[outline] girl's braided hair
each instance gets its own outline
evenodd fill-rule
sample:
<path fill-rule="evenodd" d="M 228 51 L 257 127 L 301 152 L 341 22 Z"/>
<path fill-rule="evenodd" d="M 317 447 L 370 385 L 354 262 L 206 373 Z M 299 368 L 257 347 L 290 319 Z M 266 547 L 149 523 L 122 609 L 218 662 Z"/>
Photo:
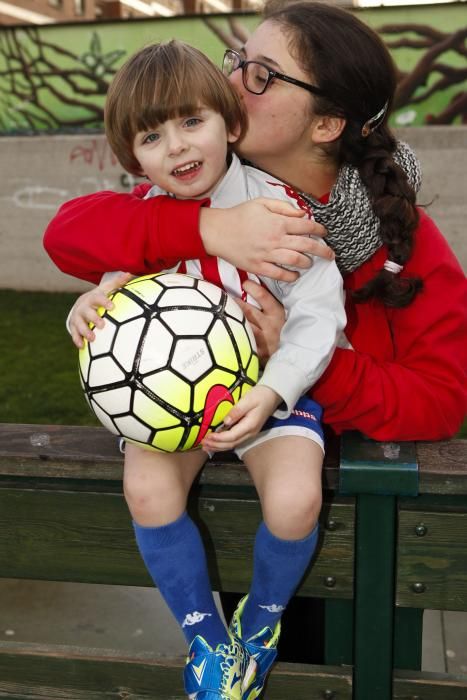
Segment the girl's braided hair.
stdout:
<path fill-rule="evenodd" d="M 369 195 L 374 211 L 380 222 L 380 236 L 388 251 L 388 260 L 403 266 L 411 256 L 414 242 L 414 234 L 419 220 L 415 193 L 404 170 L 396 163 L 393 156 L 397 143 L 387 124 L 396 86 L 396 72 L 391 56 L 379 36 L 352 13 L 337 7 L 314 2 L 300 1 L 269 0 L 265 5 L 264 17 L 282 25 L 288 38 L 291 53 L 313 82 L 324 90 L 326 96 L 312 96 L 312 114 L 343 117 L 346 121 L 345 129 L 337 142 L 328 146 L 327 151 L 341 163 L 356 166 Z M 402 277 L 382 268 L 376 276 L 353 294 L 356 301 L 362 302 L 373 298 L 381 300 L 387 306 L 402 307 L 408 305 L 422 288 L 422 281 L 418 278 Z"/>

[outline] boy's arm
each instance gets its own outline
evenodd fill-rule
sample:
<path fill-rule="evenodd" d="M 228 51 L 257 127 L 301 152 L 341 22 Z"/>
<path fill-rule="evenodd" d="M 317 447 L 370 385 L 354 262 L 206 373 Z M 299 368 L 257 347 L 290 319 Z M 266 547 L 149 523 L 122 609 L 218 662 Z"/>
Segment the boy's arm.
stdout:
<path fill-rule="evenodd" d="M 208 434 L 203 441 L 203 446 L 207 451 L 228 450 L 258 433 L 267 418 L 273 414 L 280 418 L 285 418 L 290 414 L 298 400 L 322 374 L 329 363 L 346 323 L 343 301 L 342 279 L 335 264 L 315 258 L 312 268 L 301 275 L 297 282 L 287 285 L 278 284 L 282 292 L 281 299 L 286 310 L 287 319 L 281 333 L 279 348 L 270 358 L 257 385 L 234 406 L 224 420 L 225 427 L 231 427 L 228 431 Z"/>
<path fill-rule="evenodd" d="M 201 207 L 209 204 L 209 200 L 176 201 L 169 197 L 163 196 L 146 199 L 130 194 L 106 191 L 80 197 L 63 204 L 48 226 L 44 236 L 44 247 L 55 264 L 65 273 L 98 284 L 103 274 L 110 269 L 117 270 L 127 270 L 135 275 L 146 274 L 171 267 L 181 259 L 198 258 L 205 254 L 199 231 L 199 212 Z M 139 187 L 137 191 L 139 195 L 147 191 Z"/>
<path fill-rule="evenodd" d="M 283 303 L 286 314 L 286 321 L 280 334 L 279 347 L 268 360 L 259 383 L 272 389 L 281 396 L 285 405 L 275 412 L 277 418 L 286 418 L 290 414 L 299 398 L 319 379 L 330 362 L 337 345 L 342 342 L 344 329 L 346 324 L 342 278 L 334 262 L 329 262 L 319 258 L 314 258 L 312 268 L 302 274 L 296 283 L 288 285 L 275 283 L 276 289 L 275 296 Z M 273 294 L 275 288 L 268 284 Z"/>
<path fill-rule="evenodd" d="M 74 344 L 80 349 L 84 346 L 84 341 L 93 342 L 95 339 L 95 335 L 89 324 L 92 324 L 98 328 L 102 328 L 105 322 L 98 312 L 101 307 L 107 310 L 111 310 L 114 306 L 112 301 L 107 297 L 110 293 L 127 283 L 132 277 L 131 273 L 121 272 L 112 272 L 104 275 L 99 285 L 79 296 L 69 313 L 66 322 L 66 327 L 72 338 Z"/>

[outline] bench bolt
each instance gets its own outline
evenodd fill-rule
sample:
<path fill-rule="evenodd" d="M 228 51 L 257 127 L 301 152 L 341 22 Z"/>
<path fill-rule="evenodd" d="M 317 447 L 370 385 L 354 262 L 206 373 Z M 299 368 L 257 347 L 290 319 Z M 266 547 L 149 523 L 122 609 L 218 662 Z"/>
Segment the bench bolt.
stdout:
<path fill-rule="evenodd" d="M 326 587 L 331 588 L 335 587 L 336 583 L 337 582 L 335 577 L 333 576 L 327 576 L 324 581 L 324 583 Z"/>
<path fill-rule="evenodd" d="M 411 588 L 414 593 L 421 593 L 425 592 L 426 588 L 425 584 L 421 582 L 416 582 L 411 585 Z"/>
<path fill-rule="evenodd" d="M 420 524 L 415 527 L 415 532 L 418 537 L 422 537 L 425 536 L 428 530 L 428 529 L 424 524 Z"/>

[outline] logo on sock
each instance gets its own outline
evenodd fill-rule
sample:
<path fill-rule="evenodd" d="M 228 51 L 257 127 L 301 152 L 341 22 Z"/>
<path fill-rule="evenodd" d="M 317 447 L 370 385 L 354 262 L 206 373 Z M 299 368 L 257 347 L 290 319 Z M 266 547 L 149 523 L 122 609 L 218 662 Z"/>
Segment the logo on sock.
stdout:
<path fill-rule="evenodd" d="M 259 605 L 259 607 L 266 610 L 271 613 L 279 613 L 284 611 L 285 607 L 284 606 L 273 603 L 272 605 Z"/>
<path fill-rule="evenodd" d="M 209 613 L 203 613 L 196 611 L 191 612 L 193 613 L 188 613 L 185 618 L 182 624 L 182 628 L 196 624 L 202 621 L 206 616 L 213 616 Z"/>

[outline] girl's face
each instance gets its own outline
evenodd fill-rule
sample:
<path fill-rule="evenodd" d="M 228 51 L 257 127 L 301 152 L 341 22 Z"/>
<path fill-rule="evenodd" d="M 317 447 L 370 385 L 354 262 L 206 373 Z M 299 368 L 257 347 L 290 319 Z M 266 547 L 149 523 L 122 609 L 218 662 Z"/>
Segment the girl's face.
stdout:
<path fill-rule="evenodd" d="M 181 199 L 208 197 L 226 173 L 228 142 L 236 141 L 236 136 L 227 132 L 225 121 L 221 115 L 206 107 L 201 107 L 192 115 L 170 119 L 148 131 L 138 133 L 134 138 L 133 152 L 141 167 L 142 172 L 153 183 Z"/>
<path fill-rule="evenodd" d="M 248 126 L 247 133 L 236 148 L 237 152 L 259 167 L 280 176 L 281 166 L 286 158 L 289 162 L 308 153 L 311 147 L 310 128 L 312 121 L 312 95 L 306 90 L 298 86 L 279 80 L 273 80 L 263 95 L 256 95 L 247 91 L 242 82 L 242 70 L 238 69 L 232 73 L 230 79 L 239 93 L 248 113 Z M 265 64 L 274 70 L 307 83 L 314 81 L 303 71 L 289 52 L 287 38 L 280 25 L 268 19 L 260 25 L 247 41 L 241 53 L 246 60 L 255 60 Z"/>

